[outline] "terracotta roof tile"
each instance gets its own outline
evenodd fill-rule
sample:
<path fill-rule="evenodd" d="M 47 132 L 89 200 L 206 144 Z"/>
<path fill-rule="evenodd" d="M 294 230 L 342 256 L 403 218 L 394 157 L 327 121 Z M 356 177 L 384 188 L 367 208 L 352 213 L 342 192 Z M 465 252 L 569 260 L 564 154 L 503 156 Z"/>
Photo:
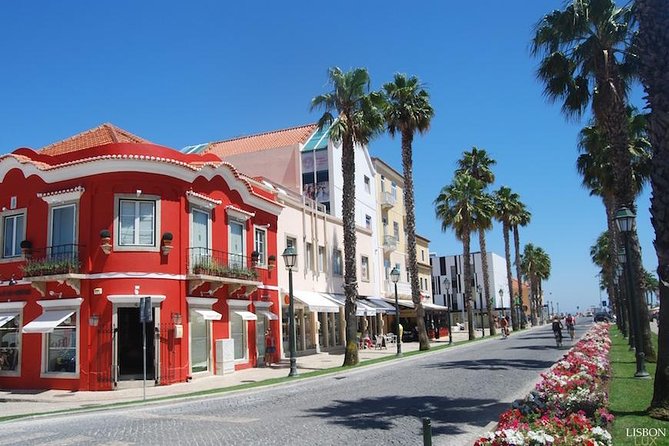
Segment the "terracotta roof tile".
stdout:
<path fill-rule="evenodd" d="M 315 123 L 306 125 L 252 135 L 235 138 L 233 139 L 210 143 L 203 153 L 213 153 L 221 157 L 233 155 L 260 151 L 289 146 L 300 143 L 304 144 L 317 128 Z"/>
<path fill-rule="evenodd" d="M 46 146 L 38 150 L 40 154 L 53 156 L 77 151 L 106 144 L 115 143 L 152 143 L 147 140 L 115 126 L 109 123 L 105 123 L 95 128 L 80 133 L 61 141 Z"/>

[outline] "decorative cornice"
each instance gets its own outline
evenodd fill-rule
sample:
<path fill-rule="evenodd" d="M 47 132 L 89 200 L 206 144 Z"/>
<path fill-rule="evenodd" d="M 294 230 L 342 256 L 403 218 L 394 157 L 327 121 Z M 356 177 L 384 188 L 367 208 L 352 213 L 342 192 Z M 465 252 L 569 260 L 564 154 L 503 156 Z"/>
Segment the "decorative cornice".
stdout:
<path fill-rule="evenodd" d="M 203 194 L 200 194 L 189 189 L 186 193 L 186 197 L 189 202 L 193 205 L 208 209 L 212 209 L 216 206 L 222 204 L 221 200 L 214 199 Z"/>
<path fill-rule="evenodd" d="M 37 196 L 46 202 L 51 205 L 64 203 L 67 202 L 75 201 L 80 199 L 85 190 L 82 186 L 78 186 L 73 188 L 56 191 L 47 192 L 43 193 L 37 193 Z"/>
<path fill-rule="evenodd" d="M 245 222 L 250 218 L 254 217 L 256 213 L 246 211 L 242 209 L 236 207 L 232 205 L 228 205 L 226 208 L 226 212 L 228 216 L 240 221 Z"/>

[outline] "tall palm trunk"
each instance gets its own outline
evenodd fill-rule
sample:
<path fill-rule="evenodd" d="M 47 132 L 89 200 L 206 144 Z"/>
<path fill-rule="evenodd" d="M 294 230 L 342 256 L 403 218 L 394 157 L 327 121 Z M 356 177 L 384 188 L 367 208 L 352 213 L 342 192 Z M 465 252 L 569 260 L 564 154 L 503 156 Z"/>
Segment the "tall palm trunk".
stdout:
<path fill-rule="evenodd" d="M 610 142 L 613 152 L 613 159 L 616 203 L 622 206 L 626 206 L 630 209 L 635 209 L 631 155 L 629 149 L 629 128 L 625 102 L 621 98 L 624 90 L 615 64 L 604 63 L 597 76 L 597 83 L 605 90 L 613 90 L 608 92 L 598 93 L 593 100 L 594 112 L 598 123 L 603 131 L 605 139 Z M 639 316 L 639 329 L 643 342 L 643 348 L 646 358 L 652 361 L 656 360 L 656 355 L 652 343 L 650 332 L 650 323 L 644 302 L 642 281 L 643 271 L 641 260 L 641 250 L 635 226 L 633 227 L 630 236 L 631 251 L 628 255 L 628 260 L 636 277 L 633 293 L 633 297 Z"/>
<path fill-rule="evenodd" d="M 342 206 L 344 253 L 344 281 L 345 303 L 346 333 L 346 346 L 343 366 L 357 365 L 359 361 L 357 335 L 358 327 L 356 314 L 358 293 L 357 286 L 356 261 L 356 232 L 354 208 L 355 202 L 355 167 L 354 144 L 351 136 L 347 135 L 343 138 L 342 157 L 343 191 Z"/>
<path fill-rule="evenodd" d="M 516 273 L 518 284 L 518 295 L 522 311 L 523 294 L 523 290 L 521 276 L 521 268 L 520 251 L 519 234 L 518 225 L 513 225 L 512 229 L 513 229 L 515 256 Z M 532 324 L 536 326 L 536 316 L 531 309 L 532 319 Z M 528 299 L 531 305 L 531 299 Z"/>
<path fill-rule="evenodd" d="M 412 169 L 412 146 L 413 134 L 406 131 L 402 133 L 402 157 L 404 181 L 404 200 L 406 225 L 407 247 L 409 258 L 409 263 L 410 281 L 412 293 L 412 299 L 416 313 L 416 323 L 418 328 L 419 342 L 419 350 L 429 350 L 430 346 L 426 330 L 424 316 L 425 314 L 421 299 L 417 264 L 415 230 L 415 208 Z"/>
<path fill-rule="evenodd" d="M 505 254 L 507 274 L 507 279 L 510 296 L 510 307 L 512 326 L 513 330 L 517 331 L 519 328 L 516 308 L 515 297 L 513 293 L 512 282 L 511 260 L 510 249 L 510 242 L 509 237 L 510 227 L 508 223 L 504 222 L 503 225 L 503 233 L 505 249 Z M 519 288 L 521 288 L 521 284 L 519 283 Z"/>
<path fill-rule="evenodd" d="M 496 333 L 494 318 L 494 311 L 493 313 L 494 305 L 493 300 L 490 291 L 487 249 L 486 244 L 485 232 L 483 229 L 479 229 L 479 242 L 481 253 L 481 260 L 483 275 L 485 299 L 487 303 L 488 320 L 490 331 L 490 335 L 495 335 Z"/>
<path fill-rule="evenodd" d="M 474 324 L 473 318 L 474 320 L 472 301 L 472 275 L 471 266 L 470 243 L 470 230 L 468 226 L 464 231 L 463 242 L 463 261 L 464 283 L 464 294 L 463 298 L 467 310 L 468 324 L 468 336 L 469 340 L 475 339 Z"/>
<path fill-rule="evenodd" d="M 605 193 L 603 199 L 607 220 L 607 226 L 609 238 L 608 248 L 610 260 L 608 265 L 604 269 L 607 282 L 607 292 L 612 303 L 617 317 L 617 321 L 618 328 L 624 331 L 624 321 L 621 310 L 621 299 L 615 287 L 613 278 L 615 278 L 618 261 L 618 250 L 617 241 L 619 240 L 617 228 L 614 219 L 616 210 L 615 199 L 610 193 Z"/>
<path fill-rule="evenodd" d="M 658 260 L 658 274 L 660 279 L 659 296 L 660 305 L 659 324 L 658 353 L 656 372 L 650 414 L 656 418 L 669 419 L 669 321 L 669 245 L 669 93 L 666 75 L 669 71 L 669 4 L 664 0 L 635 0 L 635 9 L 639 22 L 637 45 L 640 65 L 640 73 L 651 111 L 648 121 L 650 143 L 654 150 L 651 177 L 652 190 L 651 203 L 652 224 L 655 230 L 655 247 Z"/>

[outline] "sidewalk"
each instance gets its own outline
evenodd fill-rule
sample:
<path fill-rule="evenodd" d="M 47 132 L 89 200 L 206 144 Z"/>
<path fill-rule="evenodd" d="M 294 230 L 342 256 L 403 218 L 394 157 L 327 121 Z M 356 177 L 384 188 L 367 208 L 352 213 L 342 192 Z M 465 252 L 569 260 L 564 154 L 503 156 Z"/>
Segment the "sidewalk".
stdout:
<path fill-rule="evenodd" d="M 141 380 L 131 382 L 123 382 L 117 390 L 109 391 L 26 390 L 0 390 L 0 417 L 15 416 L 26 416 L 58 411 L 89 409 L 107 405 L 141 401 L 143 393 Z M 187 383 L 179 383 L 166 386 L 154 386 L 147 381 L 146 394 L 147 401 L 168 397 L 187 397 L 193 393 L 226 388 L 265 381 L 271 379 L 288 377 L 289 361 L 285 358 L 281 363 L 266 367 L 252 368 L 225 375 L 196 378 Z M 298 374 L 338 367 L 342 366 L 344 354 L 343 348 L 335 351 L 297 357 Z M 359 351 L 360 364 L 366 361 L 396 354 L 396 344 L 390 344 L 386 350 L 364 349 Z M 468 340 L 467 331 L 453 331 L 453 344 Z M 418 350 L 418 342 L 402 343 L 402 352 L 406 353 Z M 438 340 L 432 340 L 432 347 L 448 345 L 448 337 L 443 337 Z M 477 338 L 482 334 L 477 330 Z M 486 338 L 490 335 L 486 329 Z"/>

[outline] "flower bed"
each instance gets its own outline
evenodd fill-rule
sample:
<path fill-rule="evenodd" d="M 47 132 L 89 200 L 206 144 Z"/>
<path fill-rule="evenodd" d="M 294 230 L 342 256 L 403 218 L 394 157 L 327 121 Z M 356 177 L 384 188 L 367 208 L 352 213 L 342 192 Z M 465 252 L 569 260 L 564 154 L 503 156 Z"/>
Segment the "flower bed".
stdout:
<path fill-rule="evenodd" d="M 607 387 L 610 374 L 610 366 L 608 355 L 611 346 L 607 324 L 596 324 L 565 356 L 545 373 L 541 374 L 541 380 L 533 391 L 523 400 L 514 403 L 512 408 L 501 414 L 496 432 L 488 433 L 475 442 L 475 446 L 494 446 L 515 445 L 519 446 L 554 445 L 612 446 L 611 436 L 606 429 L 614 418 L 607 410 L 608 400 Z"/>

